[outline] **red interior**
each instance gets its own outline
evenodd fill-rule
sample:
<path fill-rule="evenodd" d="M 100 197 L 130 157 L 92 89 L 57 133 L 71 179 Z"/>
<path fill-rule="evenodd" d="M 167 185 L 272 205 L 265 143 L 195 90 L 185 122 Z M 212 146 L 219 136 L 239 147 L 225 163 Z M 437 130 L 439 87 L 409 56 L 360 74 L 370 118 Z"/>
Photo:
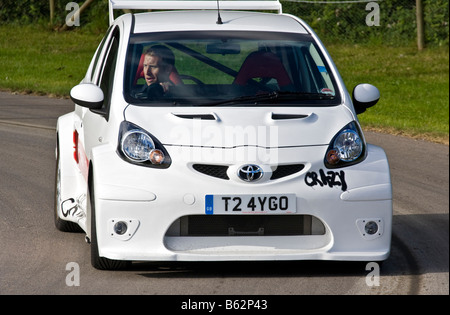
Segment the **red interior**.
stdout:
<path fill-rule="evenodd" d="M 241 85 L 246 85 L 249 79 L 258 78 L 273 78 L 277 80 L 279 86 L 286 86 L 292 84 L 291 80 L 282 63 L 278 57 L 274 53 L 270 52 L 262 51 L 258 51 L 252 53 L 248 55 L 240 69 L 238 74 L 235 79 L 234 83 Z"/>

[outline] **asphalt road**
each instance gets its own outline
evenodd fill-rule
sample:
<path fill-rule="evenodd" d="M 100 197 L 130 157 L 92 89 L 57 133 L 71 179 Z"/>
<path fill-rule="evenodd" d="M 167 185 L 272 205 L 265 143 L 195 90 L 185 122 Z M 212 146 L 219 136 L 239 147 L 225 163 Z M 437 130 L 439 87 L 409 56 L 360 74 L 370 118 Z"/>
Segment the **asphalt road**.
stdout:
<path fill-rule="evenodd" d="M 391 294 L 426 295 L 430 294 L 449 295 L 449 146 L 380 134 L 365 132 L 368 142 L 382 146 L 388 155 L 393 183 L 394 207 L 392 251 L 390 258 L 381 266 L 380 277 L 373 277 L 373 270 L 360 263 L 311 262 L 179 263 L 145 263 L 135 264 L 127 271 L 99 271 L 91 267 L 89 246 L 85 243 L 83 234 L 71 234 L 57 231 L 53 222 L 53 202 L 55 154 L 55 123 L 58 116 L 73 110 L 70 100 L 52 99 L 44 97 L 0 94 L 0 294 L 122 294 L 201 295 L 245 295 L 360 294 L 364 295 Z"/>

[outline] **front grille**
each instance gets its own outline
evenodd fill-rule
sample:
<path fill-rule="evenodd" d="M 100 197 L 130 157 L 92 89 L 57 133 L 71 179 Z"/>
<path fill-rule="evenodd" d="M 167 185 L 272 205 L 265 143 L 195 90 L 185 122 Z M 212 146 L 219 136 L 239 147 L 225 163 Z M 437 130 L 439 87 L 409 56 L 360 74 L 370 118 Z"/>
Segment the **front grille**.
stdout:
<path fill-rule="evenodd" d="M 310 215 L 193 215 L 183 217 L 174 222 L 168 231 L 166 236 L 231 236 L 235 237 L 244 236 L 283 236 L 306 235 L 321 235 L 325 234 L 325 228 L 321 221 Z"/>
<path fill-rule="evenodd" d="M 227 174 L 228 166 L 219 165 L 197 164 L 193 164 L 193 169 L 203 174 L 217 178 L 229 180 L 229 176 Z M 270 179 L 273 180 L 279 179 L 299 172 L 304 169 L 304 164 L 291 164 L 289 165 L 279 165 L 272 174 Z"/>
<path fill-rule="evenodd" d="M 273 180 L 285 177 L 296 173 L 301 171 L 304 167 L 304 165 L 302 164 L 293 164 L 289 165 L 279 165 L 273 173 L 272 172 L 271 180 Z"/>
<path fill-rule="evenodd" d="M 222 179 L 229 180 L 229 178 L 227 174 L 228 166 L 216 165 L 198 164 L 194 164 L 192 167 L 197 171 L 203 174 Z"/>

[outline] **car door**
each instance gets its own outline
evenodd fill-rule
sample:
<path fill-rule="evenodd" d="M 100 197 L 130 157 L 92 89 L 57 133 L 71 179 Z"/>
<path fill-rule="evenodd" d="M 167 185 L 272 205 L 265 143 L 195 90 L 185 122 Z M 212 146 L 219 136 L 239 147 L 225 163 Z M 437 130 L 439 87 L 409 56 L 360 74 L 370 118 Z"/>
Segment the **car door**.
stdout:
<path fill-rule="evenodd" d="M 111 103 L 111 95 L 113 88 L 114 77 L 119 48 L 120 32 L 119 26 L 112 30 L 112 32 L 110 37 L 106 39 L 100 52 L 99 59 L 93 72 L 91 83 L 95 84 L 102 89 L 104 96 L 103 106 L 99 109 L 89 109 L 83 108 L 81 122 L 80 126 L 76 126 L 81 130 L 80 134 L 84 140 L 84 148 L 88 158 L 93 147 L 101 144 L 108 126 Z"/>

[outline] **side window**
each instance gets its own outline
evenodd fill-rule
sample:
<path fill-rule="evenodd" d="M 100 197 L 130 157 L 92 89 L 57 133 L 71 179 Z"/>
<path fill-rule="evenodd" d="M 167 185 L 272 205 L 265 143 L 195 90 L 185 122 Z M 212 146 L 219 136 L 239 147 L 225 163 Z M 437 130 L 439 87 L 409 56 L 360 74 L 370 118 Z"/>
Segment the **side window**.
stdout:
<path fill-rule="evenodd" d="M 97 66 L 98 61 L 101 54 L 106 41 L 110 30 L 108 30 L 108 31 L 103 39 L 100 44 L 96 52 L 92 66 L 90 70 L 91 71 L 90 76 L 91 83 L 92 82 L 94 82 L 95 76 L 95 70 Z"/>
<path fill-rule="evenodd" d="M 101 73 L 99 82 L 99 86 L 102 90 L 104 94 L 104 103 L 102 108 L 96 112 L 104 115 L 108 118 L 111 96 L 112 88 L 114 77 L 119 45 L 119 31 L 117 28 L 114 32 L 108 45 L 104 61 L 101 67 L 102 72 Z"/>
<path fill-rule="evenodd" d="M 304 46 L 300 48 L 301 53 L 299 57 L 302 59 L 301 62 L 305 67 L 304 71 L 302 71 L 303 81 L 303 91 L 311 93 L 320 93 L 326 86 L 326 82 L 325 84 L 324 78 L 321 74 L 321 72 L 324 68 L 322 61 L 319 66 L 317 65 L 315 60 L 311 54 L 310 47 Z"/>
<path fill-rule="evenodd" d="M 310 48 L 310 53 L 312 58 L 317 66 L 317 68 L 319 71 L 325 84 L 323 87 L 328 89 L 329 91 L 333 86 L 331 80 L 324 63 L 318 52 L 315 47 L 316 46 L 311 45 Z"/>
<path fill-rule="evenodd" d="M 98 73 L 99 72 L 98 67 L 98 63 L 102 54 L 103 54 L 105 44 L 108 40 L 109 36 L 111 32 L 111 26 L 107 31 L 101 42 L 98 47 L 92 60 L 88 70 L 86 76 L 90 81 L 92 83 L 96 83 L 96 73 Z"/>

